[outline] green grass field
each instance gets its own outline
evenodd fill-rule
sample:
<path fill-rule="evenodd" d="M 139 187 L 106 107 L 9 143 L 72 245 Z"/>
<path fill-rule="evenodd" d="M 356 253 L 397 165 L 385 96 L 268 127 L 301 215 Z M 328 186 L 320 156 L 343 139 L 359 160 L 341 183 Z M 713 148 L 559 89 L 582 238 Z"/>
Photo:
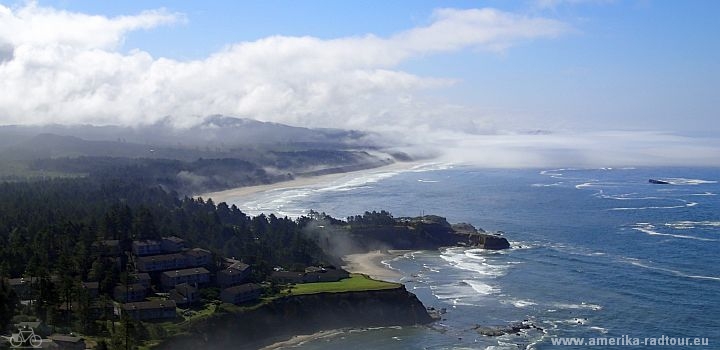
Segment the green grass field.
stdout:
<path fill-rule="evenodd" d="M 291 295 L 298 295 L 313 294 L 327 292 L 335 293 L 342 292 L 376 290 L 390 289 L 397 288 L 402 285 L 396 283 L 386 282 L 372 279 L 365 275 L 359 274 L 351 274 L 351 277 L 337 282 L 323 282 L 296 284 L 291 289 Z"/>

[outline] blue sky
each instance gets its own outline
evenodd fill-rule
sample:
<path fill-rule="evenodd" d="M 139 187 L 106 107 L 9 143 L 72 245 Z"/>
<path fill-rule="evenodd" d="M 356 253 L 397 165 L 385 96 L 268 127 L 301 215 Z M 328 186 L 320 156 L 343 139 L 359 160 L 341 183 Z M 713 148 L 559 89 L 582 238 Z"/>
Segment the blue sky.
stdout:
<path fill-rule="evenodd" d="M 720 1 L 579 0 L 467 1 L 173 1 L 80 1 L 0 2 L 0 87 L 12 93 L 0 98 L 0 123 L 79 123 L 141 125 L 169 116 L 179 126 L 193 125 L 208 115 L 217 113 L 306 126 L 324 126 L 396 132 L 410 128 L 420 133 L 441 130 L 479 134 L 504 133 L 540 129 L 558 132 L 640 131 L 645 130 L 711 137 L 720 130 L 720 20 Z"/>

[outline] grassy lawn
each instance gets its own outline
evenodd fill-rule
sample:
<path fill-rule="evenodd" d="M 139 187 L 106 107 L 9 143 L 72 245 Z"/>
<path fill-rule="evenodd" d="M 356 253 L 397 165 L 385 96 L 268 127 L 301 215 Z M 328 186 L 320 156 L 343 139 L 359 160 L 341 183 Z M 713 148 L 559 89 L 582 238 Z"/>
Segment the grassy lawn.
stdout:
<path fill-rule="evenodd" d="M 375 280 L 361 274 L 351 274 L 350 278 L 335 282 L 322 282 L 297 284 L 292 287 L 291 292 L 292 295 L 299 295 L 320 293 L 327 292 L 340 292 L 359 291 L 374 290 L 391 289 L 399 287 L 400 284 Z"/>

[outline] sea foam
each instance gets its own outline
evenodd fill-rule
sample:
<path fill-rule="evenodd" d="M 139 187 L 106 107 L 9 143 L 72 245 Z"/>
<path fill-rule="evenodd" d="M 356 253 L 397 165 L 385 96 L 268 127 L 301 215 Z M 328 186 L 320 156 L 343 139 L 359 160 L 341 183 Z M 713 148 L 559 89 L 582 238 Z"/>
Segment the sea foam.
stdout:
<path fill-rule="evenodd" d="M 645 224 L 643 225 L 639 225 L 631 228 L 634 230 L 645 233 L 649 235 L 656 236 L 665 236 L 677 238 L 704 241 L 709 241 L 713 242 L 720 241 L 719 239 L 712 239 L 686 235 L 682 235 L 663 233 L 655 231 L 655 226 L 650 224 Z"/>

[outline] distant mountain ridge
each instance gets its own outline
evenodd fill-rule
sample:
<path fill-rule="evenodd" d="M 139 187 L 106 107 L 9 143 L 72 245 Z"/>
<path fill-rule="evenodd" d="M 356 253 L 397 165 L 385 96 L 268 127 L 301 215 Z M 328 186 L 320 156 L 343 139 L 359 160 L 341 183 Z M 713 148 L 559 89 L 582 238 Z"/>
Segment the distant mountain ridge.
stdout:
<path fill-rule="evenodd" d="M 350 131 L 335 129 L 314 129 L 260 121 L 249 119 L 215 115 L 207 117 L 201 124 L 187 128 L 178 128 L 173 126 L 165 119 L 150 125 L 135 127 L 118 126 L 62 125 L 56 124 L 40 126 L 20 125 L 0 126 L 0 149 L 11 147 L 41 134 L 53 134 L 61 136 L 70 136 L 89 141 L 112 141 L 178 148 L 209 147 L 222 148 L 255 145 L 285 144 L 344 145 L 371 146 L 365 139 L 368 133 L 357 131 Z"/>
<path fill-rule="evenodd" d="M 189 128 L 174 128 L 167 119 L 149 126 L 133 128 L 120 126 L 64 125 L 30 126 L 0 126 L 0 180 L 76 176 L 134 179 L 148 185 L 159 185 L 183 194 L 193 194 L 292 179 L 296 176 L 307 176 L 351 171 L 376 167 L 392 163 L 397 160 L 410 160 L 408 156 L 397 152 L 385 152 L 371 143 L 365 132 L 330 129 L 312 129 L 224 116 L 210 116 L 202 123 Z"/>

